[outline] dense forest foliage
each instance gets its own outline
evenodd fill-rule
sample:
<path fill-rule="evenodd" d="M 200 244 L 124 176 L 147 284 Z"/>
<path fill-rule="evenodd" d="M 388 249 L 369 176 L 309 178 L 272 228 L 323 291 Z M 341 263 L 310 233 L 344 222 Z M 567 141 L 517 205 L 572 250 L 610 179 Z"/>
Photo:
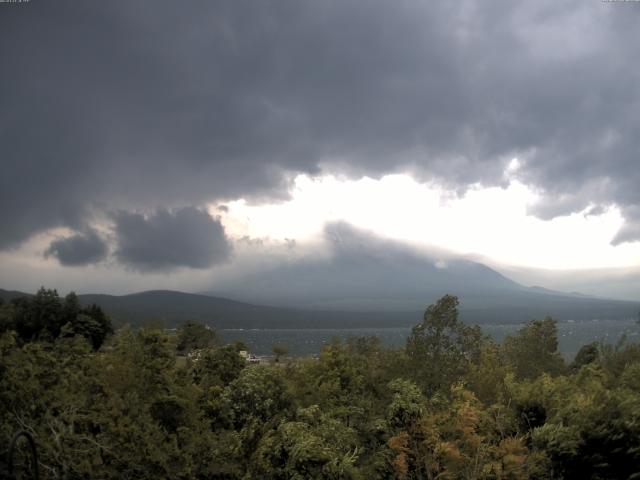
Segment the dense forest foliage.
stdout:
<path fill-rule="evenodd" d="M 459 322 L 457 297 L 446 296 L 427 308 L 422 322 L 414 327 L 404 349 L 383 348 L 376 338 L 356 338 L 327 345 L 317 358 L 282 358 L 267 365 L 250 365 L 239 353 L 243 345 L 220 345 L 214 331 L 192 321 L 177 332 L 123 328 L 113 334 L 108 317 L 96 306 L 81 307 L 73 293 L 61 300 L 55 291 L 41 289 L 36 296 L 0 304 L 0 477 L 7 477 L 7 448 L 15 431 L 29 431 L 37 443 L 41 478 L 56 479 L 624 479 L 640 478 L 640 345 L 620 341 L 617 345 L 586 344 L 569 365 L 558 352 L 555 320 L 532 320 L 499 346 L 477 328 Z"/>

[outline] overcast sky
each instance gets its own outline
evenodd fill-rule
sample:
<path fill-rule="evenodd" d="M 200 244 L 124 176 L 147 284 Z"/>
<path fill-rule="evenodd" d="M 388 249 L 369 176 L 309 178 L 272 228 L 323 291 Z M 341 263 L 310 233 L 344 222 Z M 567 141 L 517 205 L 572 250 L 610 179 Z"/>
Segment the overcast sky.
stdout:
<path fill-rule="evenodd" d="M 325 224 L 339 220 L 416 247 L 447 249 L 511 271 L 637 270 L 640 266 L 640 16 L 640 3 L 592 0 L 480 1 L 359 0 L 169 1 L 155 0 L 84 2 L 31 0 L 26 3 L 0 3 L 0 221 L 0 288 L 33 289 L 40 285 L 119 292 L 159 287 L 201 291 L 222 275 L 232 275 L 272 258 L 321 250 Z"/>

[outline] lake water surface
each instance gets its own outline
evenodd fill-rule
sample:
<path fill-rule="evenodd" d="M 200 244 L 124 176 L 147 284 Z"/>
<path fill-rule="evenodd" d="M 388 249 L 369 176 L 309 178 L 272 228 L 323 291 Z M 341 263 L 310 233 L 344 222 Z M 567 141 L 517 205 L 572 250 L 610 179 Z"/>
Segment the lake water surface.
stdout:
<path fill-rule="evenodd" d="M 260 355 L 270 355 L 274 344 L 284 344 L 288 349 L 290 355 L 305 355 L 318 354 L 324 345 L 331 341 L 334 337 L 345 339 L 351 336 L 377 336 L 385 346 L 403 346 L 411 329 L 406 327 L 398 328 L 314 329 L 225 329 L 217 331 L 225 342 L 242 341 L 247 344 L 251 352 Z M 595 341 L 602 341 L 606 343 L 615 343 L 624 334 L 630 342 L 640 342 L 640 327 L 634 319 L 620 321 L 598 320 L 577 322 L 567 321 L 558 323 L 559 350 L 570 359 L 582 345 Z M 522 325 L 489 325 L 482 325 L 483 331 L 490 335 L 497 341 L 502 341 L 505 336 L 515 333 Z"/>

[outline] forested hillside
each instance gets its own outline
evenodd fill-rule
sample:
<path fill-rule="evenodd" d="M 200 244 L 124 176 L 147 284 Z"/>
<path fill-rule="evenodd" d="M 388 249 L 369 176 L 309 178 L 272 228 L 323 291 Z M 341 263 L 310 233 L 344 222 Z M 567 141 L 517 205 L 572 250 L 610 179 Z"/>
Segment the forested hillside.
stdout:
<path fill-rule="evenodd" d="M 38 447 L 40 479 L 605 479 L 631 479 L 640 477 L 640 345 L 631 343 L 585 345 L 570 364 L 558 353 L 556 325 L 552 318 L 531 321 L 499 345 L 492 341 L 477 327 L 463 324 L 458 317 L 458 298 L 448 295 L 429 306 L 402 349 L 383 348 L 375 338 L 356 338 L 327 345 L 317 358 L 281 358 L 268 364 L 250 365 L 239 353 L 243 345 L 221 345 L 213 331 L 193 321 L 174 333 L 150 328 L 111 330 L 109 318 L 97 307 L 79 305 L 73 295 L 61 300 L 53 291 L 41 290 L 36 296 L 0 304 L 0 478 L 8 475 L 8 444 L 17 431 L 30 432 Z M 16 469 L 25 469 L 25 449 L 18 445 Z"/>

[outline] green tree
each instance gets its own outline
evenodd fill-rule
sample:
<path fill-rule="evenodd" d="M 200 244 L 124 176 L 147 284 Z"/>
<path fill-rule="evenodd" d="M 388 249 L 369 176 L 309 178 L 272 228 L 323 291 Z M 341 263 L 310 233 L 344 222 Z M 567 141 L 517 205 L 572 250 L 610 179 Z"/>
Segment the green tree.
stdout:
<path fill-rule="evenodd" d="M 608 344 L 599 344 L 599 359 L 598 363 L 602 366 L 609 376 L 614 379 L 618 379 L 628 365 L 635 363 L 640 362 L 640 343 L 632 343 L 628 341 L 628 337 L 624 334 L 614 345 Z"/>
<path fill-rule="evenodd" d="M 570 364 L 569 369 L 573 374 L 580 370 L 583 366 L 596 362 L 599 358 L 600 354 L 597 341 L 592 343 L 584 345 L 580 348 L 575 357 L 572 363 Z"/>
<path fill-rule="evenodd" d="M 354 354 L 338 339 L 334 339 L 330 344 L 324 347 L 317 362 L 309 365 L 309 370 L 302 373 L 303 377 L 301 381 L 305 385 L 306 393 L 309 404 L 318 404 L 349 425 L 361 423 L 365 412 L 372 408 L 375 395 L 371 392 L 367 394 L 370 385 L 367 378 L 367 367 L 366 360 L 363 356 Z M 310 381 L 303 379 L 306 375 L 310 375 Z"/>
<path fill-rule="evenodd" d="M 105 315 L 101 308 L 95 304 L 85 308 L 81 308 L 76 295 L 72 291 L 65 299 L 62 310 L 63 319 L 66 320 L 60 332 L 60 336 L 65 337 L 69 337 L 77 335 L 81 336 L 89 340 L 94 350 L 98 350 L 104 342 L 107 336 L 114 332 L 113 331 L 109 317 Z"/>
<path fill-rule="evenodd" d="M 99 344 L 102 344 L 108 335 L 114 334 L 113 324 L 112 326 L 111 318 L 105 313 L 101 307 L 95 304 L 91 304 L 81 309 L 80 313 L 84 313 L 93 319 L 99 324 L 100 328 L 100 335 L 97 339 Z M 93 338 L 92 340 L 95 346 L 96 342 Z"/>
<path fill-rule="evenodd" d="M 544 320 L 532 320 L 519 330 L 516 335 L 506 337 L 503 344 L 504 356 L 513 367 L 517 378 L 528 379 L 535 378 L 544 373 L 555 375 L 562 373 L 565 367 L 564 361 L 558 350 L 557 330 L 556 321 L 547 316 Z"/>
<path fill-rule="evenodd" d="M 61 336 L 66 337 L 78 335 L 88 339 L 91 343 L 94 349 L 98 350 L 104 339 L 104 333 L 99 323 L 91 317 L 85 314 L 79 314 L 74 318 L 63 326 L 61 332 Z"/>
<path fill-rule="evenodd" d="M 491 341 L 488 341 L 483 344 L 478 360 L 472 363 L 465 378 L 469 389 L 473 392 L 478 399 L 488 405 L 500 402 L 503 399 L 505 391 L 505 379 L 512 369 L 503 359 L 498 345 Z"/>
<path fill-rule="evenodd" d="M 214 346 L 218 343 L 215 331 L 210 327 L 202 323 L 194 321 L 188 321 L 183 324 L 179 330 L 178 335 L 177 351 L 182 354 L 190 352 L 197 349 L 201 349 Z"/>
<path fill-rule="evenodd" d="M 316 404 L 309 407 L 298 410 L 294 420 L 281 422 L 275 430 L 271 430 L 261 439 L 252 463 L 250 472 L 253 478 L 272 479 L 301 479 L 354 480 L 363 478 L 355 465 L 358 458 L 357 432 L 331 416 L 323 413 Z"/>
<path fill-rule="evenodd" d="M 406 351 L 417 374 L 416 380 L 429 394 L 441 389 L 447 391 L 451 384 L 461 379 L 468 369 L 469 365 L 478 358 L 483 338 L 480 328 L 476 326 L 467 326 L 459 320 L 458 306 L 459 302 L 456 296 L 446 295 L 426 309 L 422 323 L 415 326 L 407 340 Z"/>
<path fill-rule="evenodd" d="M 90 340 L 95 350 L 100 347 L 108 335 L 114 332 L 109 318 L 97 304 L 82 309 L 76 294 L 71 291 L 62 302 L 57 292 L 43 287 L 32 297 L 21 297 L 11 302 L 10 306 L 0 308 L 0 330 L 11 328 L 15 329 L 20 339 L 25 342 L 41 340 L 48 341 L 53 341 L 61 335 L 65 337 L 76 335 L 80 335 Z"/>
<path fill-rule="evenodd" d="M 408 429 L 421 418 L 426 409 L 426 402 L 419 388 L 412 381 L 401 379 L 396 379 L 389 383 L 389 387 L 393 394 L 392 400 L 387 409 L 387 421 L 392 428 L 402 430 Z"/>
<path fill-rule="evenodd" d="M 240 356 L 234 345 L 226 345 L 224 346 L 204 349 L 191 363 L 190 370 L 194 382 L 203 388 L 207 389 L 213 386 L 224 387 L 237 378 L 242 370 L 247 366 L 246 360 Z"/>
<path fill-rule="evenodd" d="M 287 355 L 288 353 L 288 349 L 285 345 L 279 344 L 275 344 L 277 345 L 273 345 L 272 351 L 276 356 L 275 362 L 279 362 L 281 357 Z"/>
<path fill-rule="evenodd" d="M 531 431 L 532 446 L 546 453 L 551 459 L 553 466 L 553 478 L 616 479 L 640 478 L 640 404 L 638 394 L 624 385 L 620 388 L 612 384 L 611 379 L 599 365 L 591 364 L 582 368 L 579 373 L 570 377 L 550 377 L 544 374 L 529 385 L 525 385 L 526 397 L 533 398 L 542 405 L 546 413 L 544 424 L 538 426 Z"/>
<path fill-rule="evenodd" d="M 81 311 L 81 307 L 78 296 L 74 292 L 70 292 L 69 294 L 65 296 L 62 306 L 62 319 L 63 325 L 70 322 L 73 322 L 80 313 Z"/>
<path fill-rule="evenodd" d="M 225 408 L 230 414 L 230 418 L 236 427 L 241 428 L 254 420 L 265 422 L 284 412 L 289 408 L 291 401 L 282 373 L 273 368 L 258 365 L 245 368 L 241 371 L 239 376 L 226 387 L 222 397 Z"/>
<path fill-rule="evenodd" d="M 15 327 L 21 339 L 28 341 L 39 339 L 52 340 L 58 337 L 64 321 L 62 306 L 59 296 L 56 290 L 52 290 L 41 287 L 36 294 L 32 298 L 26 297 L 16 299 L 15 304 L 16 309 L 15 316 Z"/>
<path fill-rule="evenodd" d="M 15 330 L 15 320 L 16 314 L 15 307 L 14 303 L 10 302 L 2 302 L 0 305 L 0 334 L 1 334 L 9 330 Z"/>

